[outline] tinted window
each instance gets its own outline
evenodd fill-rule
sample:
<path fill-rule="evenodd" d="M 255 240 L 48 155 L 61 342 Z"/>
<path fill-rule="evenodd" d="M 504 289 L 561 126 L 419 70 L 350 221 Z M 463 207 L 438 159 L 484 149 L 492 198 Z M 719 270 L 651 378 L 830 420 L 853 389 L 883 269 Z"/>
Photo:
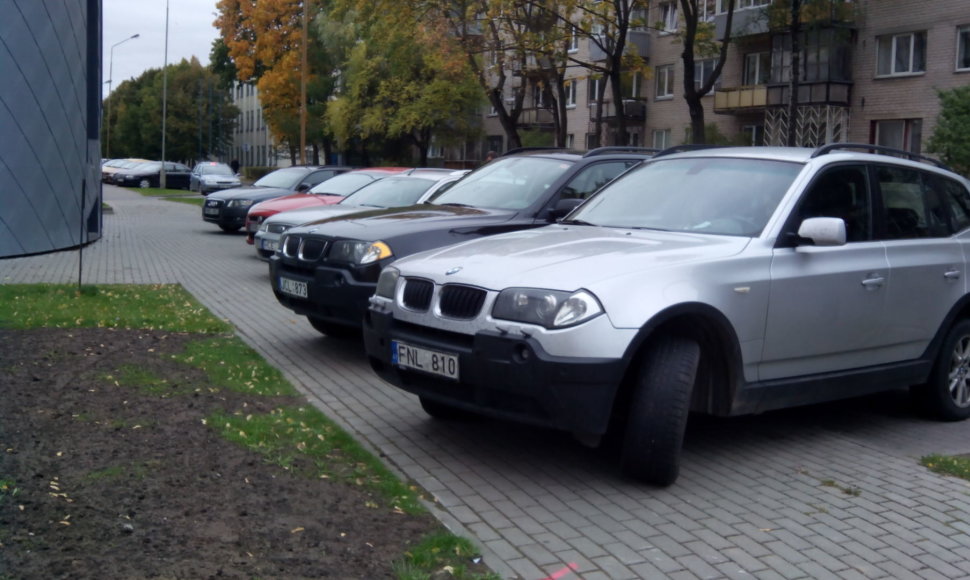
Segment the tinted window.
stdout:
<path fill-rule="evenodd" d="M 933 187 L 929 187 L 929 176 L 918 170 L 902 167 L 879 166 L 876 171 L 883 203 L 886 226 L 886 238 L 891 239 L 902 239 L 949 236 L 950 232 L 947 216 L 941 197 Z"/>
<path fill-rule="evenodd" d="M 313 187 L 322 182 L 328 180 L 338 174 L 338 172 L 331 170 L 325 170 L 323 171 L 317 171 L 310 174 L 303 179 L 299 184 L 307 186 L 308 189 Z"/>
<path fill-rule="evenodd" d="M 937 188 L 942 194 L 949 207 L 952 224 L 952 231 L 962 231 L 970 226 L 970 193 L 967 188 L 954 180 L 938 176 L 933 176 L 937 183 Z"/>
<path fill-rule="evenodd" d="M 841 166 L 828 169 L 815 178 L 800 202 L 796 227 L 802 220 L 813 217 L 832 217 L 844 219 L 846 227 L 846 241 L 851 242 L 871 240 L 871 203 L 867 185 L 868 181 L 866 167 L 860 166 Z"/>
<path fill-rule="evenodd" d="M 593 193 L 631 166 L 637 162 L 630 160 L 616 161 L 592 164 L 584 168 L 570 180 L 562 195 L 563 198 L 571 198 L 586 199 Z"/>

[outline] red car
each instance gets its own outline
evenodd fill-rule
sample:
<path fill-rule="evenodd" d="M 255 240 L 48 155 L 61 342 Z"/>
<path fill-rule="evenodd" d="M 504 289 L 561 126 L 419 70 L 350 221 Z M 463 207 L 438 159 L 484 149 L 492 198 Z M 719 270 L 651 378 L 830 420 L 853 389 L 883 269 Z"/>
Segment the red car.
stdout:
<path fill-rule="evenodd" d="M 320 183 L 305 193 L 297 193 L 261 202 L 252 206 L 246 215 L 245 226 L 248 244 L 253 244 L 255 231 L 258 231 L 263 220 L 282 211 L 314 206 L 336 204 L 348 195 L 369 184 L 384 177 L 413 171 L 413 168 L 397 167 L 377 167 L 350 171 L 334 177 Z"/>

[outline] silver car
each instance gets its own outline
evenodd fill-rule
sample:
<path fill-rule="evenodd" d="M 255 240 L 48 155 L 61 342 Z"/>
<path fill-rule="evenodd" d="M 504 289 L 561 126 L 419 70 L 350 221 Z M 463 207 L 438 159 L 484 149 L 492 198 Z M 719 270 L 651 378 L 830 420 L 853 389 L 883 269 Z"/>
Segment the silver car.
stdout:
<path fill-rule="evenodd" d="M 215 162 L 199 162 L 192 170 L 189 180 L 189 189 L 205 195 L 214 191 L 239 187 L 241 186 L 241 179 L 227 164 Z"/>
<path fill-rule="evenodd" d="M 970 417 L 970 297 L 966 273 L 970 239 L 970 183 L 956 174 L 900 151 L 905 160 L 868 145 L 837 144 L 818 148 L 717 148 L 655 156 L 611 183 L 556 225 L 490 237 L 402 258 L 384 270 L 364 324 L 365 345 L 373 367 L 386 381 L 418 395 L 427 413 L 440 418 L 470 412 L 570 431 L 585 443 L 596 445 L 607 432 L 619 433 L 621 469 L 627 474 L 663 486 L 677 479 L 683 437 L 689 411 L 729 417 L 908 387 L 926 410 L 945 421 Z"/>

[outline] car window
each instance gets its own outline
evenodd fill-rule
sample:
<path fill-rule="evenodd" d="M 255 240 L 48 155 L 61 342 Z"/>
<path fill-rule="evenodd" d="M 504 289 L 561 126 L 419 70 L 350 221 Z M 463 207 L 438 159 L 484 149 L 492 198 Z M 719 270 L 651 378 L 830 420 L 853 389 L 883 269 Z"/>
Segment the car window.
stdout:
<path fill-rule="evenodd" d="M 573 166 L 573 161 L 528 156 L 500 158 L 469 174 L 447 191 L 433 199 L 432 203 L 441 205 L 452 204 L 502 209 L 518 210 L 528 207 L 534 203 L 558 180 Z"/>
<path fill-rule="evenodd" d="M 347 195 L 374 181 L 376 178 L 365 173 L 344 173 L 324 180 L 320 182 L 311 189 L 308 193 L 317 194 Z"/>
<path fill-rule="evenodd" d="M 323 171 L 319 171 L 313 172 L 306 176 L 300 183 L 300 185 L 304 185 L 308 187 L 308 189 L 313 187 L 320 183 L 328 180 L 338 174 L 338 172 L 334 170 L 325 170 Z"/>
<path fill-rule="evenodd" d="M 377 181 L 361 189 L 347 198 L 344 202 L 348 204 L 382 207 L 395 207 L 412 205 L 429 189 L 437 182 L 433 179 L 415 178 L 395 178 L 391 177 Z"/>
<path fill-rule="evenodd" d="M 572 214 L 568 219 L 609 227 L 653 229 L 723 235 L 758 236 L 803 166 L 797 163 L 742 158 L 664 158 L 636 167 L 610 183 Z"/>
<path fill-rule="evenodd" d="M 932 177 L 937 183 L 937 188 L 942 194 L 949 207 L 952 224 L 952 231 L 957 232 L 970 227 L 970 190 L 953 179 L 946 178 L 941 176 L 936 175 Z"/>
<path fill-rule="evenodd" d="M 868 241 L 872 239 L 872 215 L 866 166 L 862 165 L 847 165 L 827 169 L 813 180 L 800 202 L 795 226 L 805 219 L 815 217 L 834 217 L 843 219 L 846 226 L 846 242 Z"/>
<path fill-rule="evenodd" d="M 561 198 L 586 199 L 601 187 L 613 179 L 628 168 L 638 162 L 631 160 L 620 160 L 607 162 L 590 164 L 582 169 L 572 178 L 563 191 Z"/>
<path fill-rule="evenodd" d="M 876 171 L 883 203 L 886 226 L 886 238 L 891 239 L 905 239 L 949 236 L 950 229 L 942 198 L 935 188 L 928 186 L 929 179 L 924 179 L 924 172 L 906 167 L 879 166 Z"/>

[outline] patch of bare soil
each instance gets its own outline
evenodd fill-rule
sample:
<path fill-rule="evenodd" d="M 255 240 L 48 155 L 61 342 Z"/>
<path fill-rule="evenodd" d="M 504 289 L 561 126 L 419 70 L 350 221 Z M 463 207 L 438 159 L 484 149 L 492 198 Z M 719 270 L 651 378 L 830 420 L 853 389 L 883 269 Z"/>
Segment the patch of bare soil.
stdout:
<path fill-rule="evenodd" d="M 392 562 L 440 524 L 430 516 L 404 516 L 357 486 L 328 480 L 304 478 L 265 463 L 258 455 L 224 440 L 201 420 L 215 411 L 259 413 L 300 402 L 189 388 L 206 383 L 205 375 L 164 355 L 181 352 L 189 335 L 102 329 L 40 330 L 0 332 L 0 481 L 12 482 L 17 491 L 0 492 L 0 578 L 192 578 L 392 578 Z M 167 379 L 171 394 L 146 392 L 105 378 L 123 365 L 135 365 Z"/>

